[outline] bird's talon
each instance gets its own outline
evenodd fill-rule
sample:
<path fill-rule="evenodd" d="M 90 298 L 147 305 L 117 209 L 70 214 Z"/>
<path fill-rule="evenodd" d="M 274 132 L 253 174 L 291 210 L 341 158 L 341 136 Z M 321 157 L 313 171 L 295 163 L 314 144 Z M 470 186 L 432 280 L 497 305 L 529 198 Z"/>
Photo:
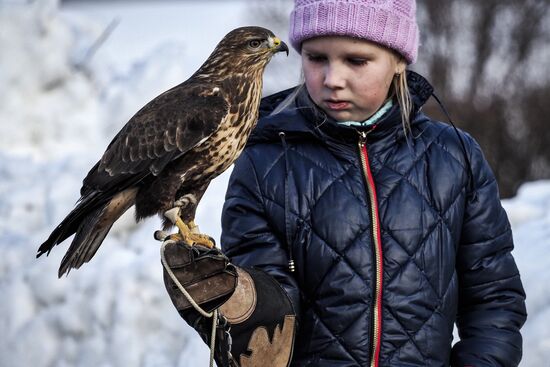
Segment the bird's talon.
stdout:
<path fill-rule="evenodd" d="M 195 242 L 191 240 L 183 234 L 180 232 L 169 234 L 161 230 L 158 230 L 154 232 L 154 238 L 160 242 L 164 242 L 169 241 L 182 243 L 186 245 L 191 247 L 195 245 Z"/>
<path fill-rule="evenodd" d="M 199 245 L 209 248 L 215 247 L 215 242 L 213 238 L 207 235 L 199 233 L 198 226 L 192 220 L 186 223 L 180 218 L 180 208 L 176 207 L 165 212 L 164 215 L 179 229 L 178 238 L 185 243 L 190 246 Z"/>
<path fill-rule="evenodd" d="M 161 230 L 158 230 L 154 232 L 154 236 L 155 240 L 162 242 L 166 240 L 169 236 L 169 234 Z"/>
<path fill-rule="evenodd" d="M 194 245 L 198 245 L 203 246 L 210 249 L 214 247 L 215 247 L 215 240 L 211 237 L 205 234 L 191 233 L 189 237 L 189 239 L 193 241 Z"/>
<path fill-rule="evenodd" d="M 208 236 L 209 239 L 212 244 L 211 248 L 212 247 L 216 247 L 216 242 L 213 237 Z"/>

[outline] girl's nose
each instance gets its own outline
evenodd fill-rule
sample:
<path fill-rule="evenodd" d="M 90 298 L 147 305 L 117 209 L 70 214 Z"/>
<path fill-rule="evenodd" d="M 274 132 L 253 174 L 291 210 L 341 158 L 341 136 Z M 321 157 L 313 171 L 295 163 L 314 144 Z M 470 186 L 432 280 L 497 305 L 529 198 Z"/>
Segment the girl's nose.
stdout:
<path fill-rule="evenodd" d="M 331 89 L 342 89 L 345 85 L 345 79 L 341 69 L 334 65 L 327 65 L 325 71 L 324 82 L 324 86 Z"/>

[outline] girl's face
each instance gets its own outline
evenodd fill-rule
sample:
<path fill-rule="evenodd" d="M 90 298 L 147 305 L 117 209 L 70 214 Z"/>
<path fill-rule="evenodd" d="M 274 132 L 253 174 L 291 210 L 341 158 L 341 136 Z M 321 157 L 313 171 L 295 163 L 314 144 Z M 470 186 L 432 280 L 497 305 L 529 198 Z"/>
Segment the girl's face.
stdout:
<path fill-rule="evenodd" d="M 404 71 L 406 66 L 405 62 L 399 59 L 395 53 L 387 49 L 369 41 L 340 36 L 325 36 L 306 40 L 302 44 L 302 63 L 307 89 L 315 104 L 337 121 L 364 121 L 374 114 L 382 105 L 387 98 L 390 86 L 394 75 Z"/>

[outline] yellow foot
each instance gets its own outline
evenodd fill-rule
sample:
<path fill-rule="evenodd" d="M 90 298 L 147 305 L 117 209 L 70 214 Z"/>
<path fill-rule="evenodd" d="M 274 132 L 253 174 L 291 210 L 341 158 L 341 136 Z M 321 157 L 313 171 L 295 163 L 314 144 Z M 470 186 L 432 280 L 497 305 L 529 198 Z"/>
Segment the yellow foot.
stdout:
<path fill-rule="evenodd" d="M 189 237 L 188 238 L 192 240 L 195 245 L 201 245 L 208 248 L 212 248 L 215 247 L 215 243 L 213 239 L 209 236 L 205 234 L 195 233 L 191 233 Z"/>
<path fill-rule="evenodd" d="M 190 246 L 197 245 L 201 245 L 206 247 L 211 248 L 215 246 L 214 240 L 210 237 L 204 234 L 198 233 L 198 226 L 192 221 L 188 224 L 184 223 L 182 219 L 179 216 L 179 208 L 176 207 L 165 212 L 165 216 L 179 229 L 179 233 L 178 233 L 176 238 L 173 238 L 174 235 L 170 235 L 170 239 L 180 239 L 188 245 Z"/>
<path fill-rule="evenodd" d="M 162 242 L 167 241 L 173 241 L 178 242 L 182 241 L 186 243 L 187 243 L 184 238 L 179 232 L 171 234 L 165 232 L 160 230 L 156 230 L 154 234 L 154 238 L 157 240 Z"/>

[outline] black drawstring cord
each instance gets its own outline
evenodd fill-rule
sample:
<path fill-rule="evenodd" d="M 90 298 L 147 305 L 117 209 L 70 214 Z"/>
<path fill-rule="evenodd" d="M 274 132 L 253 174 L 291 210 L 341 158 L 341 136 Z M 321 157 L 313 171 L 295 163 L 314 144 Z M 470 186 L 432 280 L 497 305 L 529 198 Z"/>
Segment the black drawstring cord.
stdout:
<path fill-rule="evenodd" d="M 293 258 L 290 226 L 289 215 L 290 200 L 289 193 L 288 176 L 289 178 L 289 161 L 287 151 L 287 146 L 285 137 L 285 133 L 281 131 L 278 134 L 282 142 L 285 160 L 285 178 L 284 182 L 285 200 L 284 218 L 285 220 L 285 231 L 289 261 L 288 262 L 289 271 L 294 273 L 295 269 L 295 263 Z"/>
<path fill-rule="evenodd" d="M 470 160 L 468 156 L 465 144 L 463 138 L 454 124 L 450 116 L 450 115 L 441 101 L 435 93 L 436 92 L 432 92 L 432 95 L 446 116 L 449 122 L 452 126 L 455 132 L 459 139 L 464 154 L 469 176 L 469 181 L 470 191 L 472 196 L 471 200 L 476 200 L 477 196 L 474 185 L 474 178 L 473 171 Z"/>

